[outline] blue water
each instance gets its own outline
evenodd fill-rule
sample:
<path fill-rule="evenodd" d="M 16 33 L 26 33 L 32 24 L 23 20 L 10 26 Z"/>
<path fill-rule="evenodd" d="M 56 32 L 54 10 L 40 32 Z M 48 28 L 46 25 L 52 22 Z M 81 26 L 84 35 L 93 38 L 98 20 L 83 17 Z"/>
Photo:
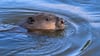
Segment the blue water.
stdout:
<path fill-rule="evenodd" d="M 21 29 L 17 31 L 22 31 L 22 33 L 10 30 L 8 31 L 1 31 L 1 28 L 0 30 L 0 56 L 99 56 L 100 48 L 99 50 L 100 45 L 99 43 L 100 29 L 100 25 L 99 27 L 100 21 L 100 1 L 98 0 L 1 0 L 0 3 L 0 24 L 7 24 L 11 25 L 12 24 L 16 24 L 23 19 L 33 15 L 36 13 L 40 12 L 44 12 L 53 13 L 60 16 L 61 17 L 66 21 L 66 27 L 64 31 L 60 33 L 56 33 L 50 34 L 51 33 L 40 35 L 32 33 L 23 32 L 23 30 Z M 2 29 L 2 26 L 0 26 L 1 27 Z"/>

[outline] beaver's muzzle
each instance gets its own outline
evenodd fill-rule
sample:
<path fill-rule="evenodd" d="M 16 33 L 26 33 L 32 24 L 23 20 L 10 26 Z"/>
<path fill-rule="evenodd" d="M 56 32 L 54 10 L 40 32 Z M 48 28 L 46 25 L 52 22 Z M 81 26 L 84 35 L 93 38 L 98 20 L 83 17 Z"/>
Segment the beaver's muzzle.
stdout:
<path fill-rule="evenodd" d="M 64 30 L 65 26 L 64 21 L 63 19 L 59 19 L 58 21 L 57 19 L 56 26 L 57 30 Z"/>

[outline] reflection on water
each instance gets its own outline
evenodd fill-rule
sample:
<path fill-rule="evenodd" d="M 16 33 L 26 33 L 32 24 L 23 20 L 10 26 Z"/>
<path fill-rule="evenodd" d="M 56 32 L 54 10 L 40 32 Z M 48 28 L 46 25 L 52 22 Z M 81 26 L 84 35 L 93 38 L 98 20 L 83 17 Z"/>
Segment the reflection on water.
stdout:
<path fill-rule="evenodd" d="M 1 0 L 0 9 L 0 23 L 3 24 L 10 24 L 8 25 L 14 24 L 12 25 L 19 23 L 21 20 L 33 15 L 37 13 L 42 11 L 46 12 L 50 12 L 60 16 L 61 17 L 63 17 L 66 22 L 66 27 L 64 31 L 62 32 L 56 32 L 50 33 L 44 32 L 44 33 L 40 35 L 40 34 L 29 33 L 23 32 L 24 33 L 14 31 L 8 32 L 10 31 L 6 31 L 0 32 L 0 55 L 5 56 L 17 56 L 21 55 L 32 56 L 72 56 L 81 55 L 91 46 L 93 39 L 92 29 L 89 21 L 91 17 L 91 16 L 87 15 L 89 14 L 85 12 L 87 10 L 83 10 L 81 6 L 83 6 L 87 4 L 89 4 L 93 1 L 89 1 L 89 0 L 86 2 L 83 0 L 82 1 L 76 0 L 75 1 L 71 0 L 64 0 L 60 1 L 54 0 L 39 0 L 35 1 L 31 0 L 18 0 L 14 1 L 10 0 L 6 1 L 5 0 Z M 4 29 L 9 29 L 9 27 L 8 27 Z M 22 31 L 22 30 L 23 29 L 19 30 Z M 2 29 L 2 26 L 1 27 Z"/>

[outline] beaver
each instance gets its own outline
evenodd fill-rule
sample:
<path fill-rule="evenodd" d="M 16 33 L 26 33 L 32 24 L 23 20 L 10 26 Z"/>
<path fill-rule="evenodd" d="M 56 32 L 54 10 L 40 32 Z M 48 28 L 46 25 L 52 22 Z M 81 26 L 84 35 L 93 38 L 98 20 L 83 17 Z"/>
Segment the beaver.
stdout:
<path fill-rule="evenodd" d="M 63 30 L 64 28 L 64 22 L 63 18 L 59 17 L 56 15 L 49 13 L 39 13 L 34 15 L 30 17 L 28 17 L 22 24 L 21 22 L 21 26 L 22 26 L 30 31 L 39 30 Z"/>
<path fill-rule="evenodd" d="M 22 26 L 27 29 L 28 29 L 28 31 L 41 30 L 64 30 L 64 26 L 65 27 L 63 18 L 59 17 L 56 15 L 49 13 L 36 13 L 38 14 L 34 14 L 33 16 L 27 18 L 21 25 Z"/>

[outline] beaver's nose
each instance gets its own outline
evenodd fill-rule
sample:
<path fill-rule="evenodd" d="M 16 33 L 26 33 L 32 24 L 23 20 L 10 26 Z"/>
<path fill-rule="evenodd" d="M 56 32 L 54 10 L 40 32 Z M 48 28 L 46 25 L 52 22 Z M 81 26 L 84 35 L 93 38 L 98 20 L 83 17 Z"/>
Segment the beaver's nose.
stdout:
<path fill-rule="evenodd" d="M 64 21 L 62 19 L 61 24 L 64 24 Z"/>

